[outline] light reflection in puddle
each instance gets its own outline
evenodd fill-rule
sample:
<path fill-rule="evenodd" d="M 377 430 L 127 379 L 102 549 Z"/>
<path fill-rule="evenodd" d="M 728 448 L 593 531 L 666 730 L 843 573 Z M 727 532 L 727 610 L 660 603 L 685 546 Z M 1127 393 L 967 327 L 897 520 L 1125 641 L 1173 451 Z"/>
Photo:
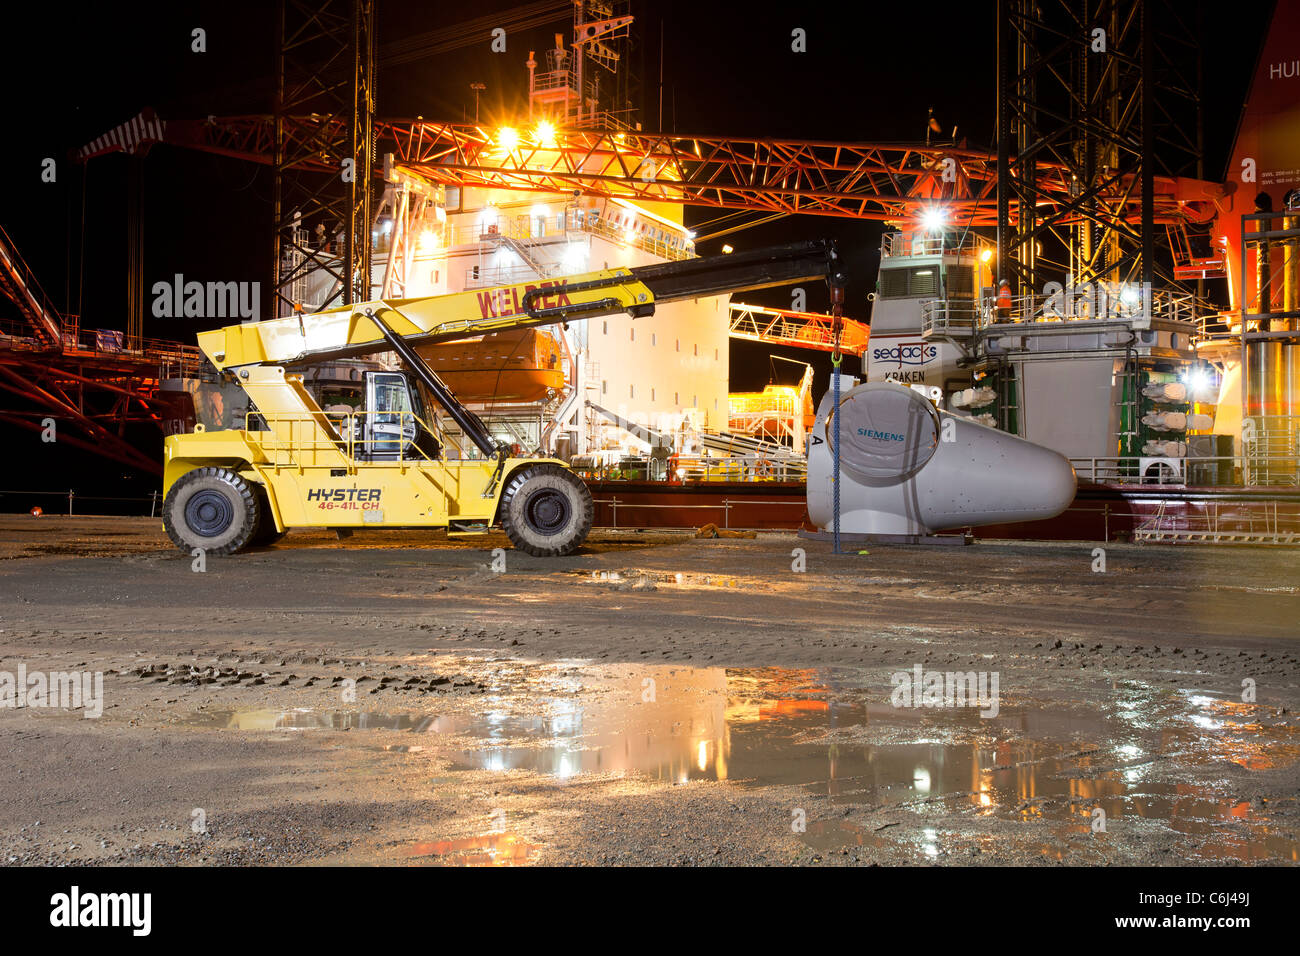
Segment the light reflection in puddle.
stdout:
<path fill-rule="evenodd" d="M 720 589 L 757 588 L 771 589 L 771 583 L 719 574 L 705 574 L 632 569 L 610 571 L 606 570 L 596 571 L 575 570 L 562 573 L 575 576 L 582 582 L 610 585 L 622 590 L 652 590 L 661 585 L 687 589 L 694 588 Z"/>
<path fill-rule="evenodd" d="M 1006 821 L 1048 823 L 1058 841 L 1088 836 L 1092 811 L 1104 809 L 1112 830 L 1123 822 L 1149 821 L 1196 840 L 1195 855 L 1212 860 L 1299 860 L 1300 847 L 1248 804 L 1206 786 L 1155 782 L 1151 765 L 1192 769 L 1227 761 L 1251 770 L 1284 766 L 1300 757 L 1295 726 L 1263 727 L 1260 709 L 1199 691 L 1158 692 L 1136 681 L 1115 686 L 1113 703 L 1100 711 L 1005 699 L 997 717 L 983 720 L 975 709 L 893 708 L 886 688 L 868 686 L 860 675 L 838 670 L 742 669 L 623 665 L 577 667 L 571 662 L 538 666 L 516 698 L 484 695 L 480 714 L 446 715 L 262 711 L 204 715 L 208 724 L 245 729 L 381 729 L 442 736 L 438 750 L 459 770 L 528 771 L 565 779 L 588 773 L 640 773 L 677 786 L 700 780 L 803 787 L 836 803 L 913 817 L 916 823 L 865 828 L 844 822 L 809 824 L 806 841 L 817 845 L 905 846 L 924 859 L 945 854 L 946 835 L 919 825 L 925 807 Z M 542 715 L 515 712 L 542 707 Z M 1059 854 L 1059 842 L 1044 850 Z"/>
<path fill-rule="evenodd" d="M 393 714 L 352 711 L 321 711 L 304 708 L 289 710 L 260 708 L 254 709 L 205 711 L 190 715 L 186 722 L 193 725 L 234 730 L 257 731 L 350 730 L 354 729 L 377 730 L 412 730 L 429 718 L 416 714 Z"/>
<path fill-rule="evenodd" d="M 398 850 L 398 856 L 406 858 L 420 858 L 419 862 L 449 866 L 507 866 L 525 864 L 533 861 L 540 851 L 540 846 L 523 841 L 514 832 L 482 835 L 463 839 L 420 842 Z"/>
<path fill-rule="evenodd" d="M 629 568 L 620 570 L 591 570 L 575 569 L 556 572 L 561 575 L 575 577 L 581 582 L 609 585 L 618 590 L 653 590 L 659 586 L 687 589 L 728 589 L 773 591 L 808 590 L 808 586 L 766 578 L 738 576 L 717 573 L 677 572 L 648 569 Z M 866 586 L 903 586 L 919 584 L 918 579 L 898 577 L 864 576 L 844 579 L 833 584 L 813 585 L 812 590 L 833 591 L 855 589 Z"/>

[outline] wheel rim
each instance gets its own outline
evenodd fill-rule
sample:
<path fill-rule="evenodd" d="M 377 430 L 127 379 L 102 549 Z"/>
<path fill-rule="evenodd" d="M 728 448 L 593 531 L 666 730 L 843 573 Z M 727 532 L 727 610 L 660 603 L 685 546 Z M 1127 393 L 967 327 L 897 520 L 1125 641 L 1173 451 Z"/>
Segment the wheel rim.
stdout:
<path fill-rule="evenodd" d="M 228 498 L 219 492 L 208 490 L 196 492 L 188 501 L 185 508 L 186 525 L 195 533 L 204 537 L 215 537 L 229 529 L 234 519 L 234 510 Z"/>
<path fill-rule="evenodd" d="M 545 535 L 552 535 L 564 529 L 570 520 L 571 510 L 568 497 L 556 489 L 541 489 L 529 496 L 525 505 L 525 518 L 529 526 L 538 533 Z"/>

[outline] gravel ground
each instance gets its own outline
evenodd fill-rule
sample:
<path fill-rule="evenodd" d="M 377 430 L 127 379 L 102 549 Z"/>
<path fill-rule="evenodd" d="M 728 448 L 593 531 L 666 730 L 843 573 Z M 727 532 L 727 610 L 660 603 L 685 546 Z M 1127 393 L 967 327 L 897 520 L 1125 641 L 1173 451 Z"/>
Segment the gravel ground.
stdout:
<path fill-rule="evenodd" d="M 1108 545 L 1100 572 L 1093 544 L 982 543 L 968 548 L 872 547 L 869 554 L 831 555 L 827 545 L 773 533 L 750 540 L 703 540 L 662 532 L 597 532 L 581 554 L 547 561 L 514 552 L 500 534 L 454 541 L 437 532 L 292 533 L 273 548 L 208 562 L 199 574 L 150 519 L 0 516 L 0 671 L 103 673 L 102 717 L 55 707 L 0 708 L 0 733 L 12 770 L 0 806 L 0 863 L 231 864 L 926 864 L 1295 863 L 1299 844 L 1300 573 L 1293 551 Z M 925 671 L 997 674 L 999 714 L 982 719 L 975 708 L 891 707 L 892 674 Z M 504 548 L 505 572 L 493 571 L 493 548 Z"/>

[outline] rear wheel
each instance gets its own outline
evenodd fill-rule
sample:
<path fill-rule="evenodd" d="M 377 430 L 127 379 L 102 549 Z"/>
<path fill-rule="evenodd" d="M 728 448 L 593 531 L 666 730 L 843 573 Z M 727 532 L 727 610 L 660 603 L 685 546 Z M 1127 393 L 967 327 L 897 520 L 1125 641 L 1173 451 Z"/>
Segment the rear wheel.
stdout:
<path fill-rule="evenodd" d="M 187 473 L 176 482 L 166 497 L 163 508 L 164 529 L 178 548 L 187 553 L 197 548 L 209 554 L 223 555 L 239 551 L 251 543 L 260 523 L 262 508 L 254 486 L 229 469 L 206 466 Z"/>
<path fill-rule="evenodd" d="M 516 548 L 532 555 L 551 557 L 571 554 L 580 547 L 591 529 L 594 507 L 590 493 L 586 485 L 568 469 L 547 463 L 521 469 L 511 476 L 502 493 L 500 510 L 502 527 Z"/>

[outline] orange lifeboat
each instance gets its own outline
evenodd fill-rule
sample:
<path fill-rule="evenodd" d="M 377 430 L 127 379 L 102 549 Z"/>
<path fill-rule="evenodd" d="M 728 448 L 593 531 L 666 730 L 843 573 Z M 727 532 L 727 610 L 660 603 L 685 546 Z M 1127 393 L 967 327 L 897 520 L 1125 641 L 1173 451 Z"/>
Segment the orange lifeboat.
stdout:
<path fill-rule="evenodd" d="M 564 376 L 560 344 L 552 333 L 541 329 L 524 329 L 490 334 L 477 338 L 415 347 L 418 352 L 462 402 L 530 402 L 546 399 L 548 390 L 563 388 Z"/>

